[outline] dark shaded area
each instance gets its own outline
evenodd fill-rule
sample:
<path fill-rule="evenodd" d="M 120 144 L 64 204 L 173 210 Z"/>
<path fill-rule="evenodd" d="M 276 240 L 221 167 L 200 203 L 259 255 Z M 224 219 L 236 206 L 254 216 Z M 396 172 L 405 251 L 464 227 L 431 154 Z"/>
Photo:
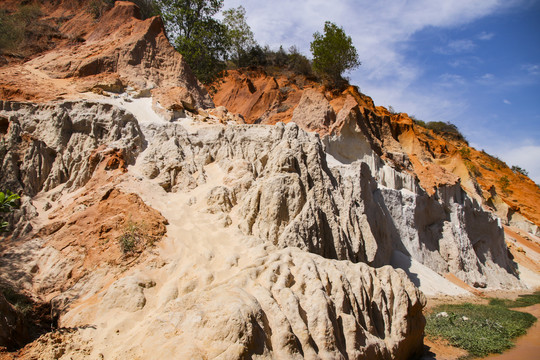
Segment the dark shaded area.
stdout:
<path fill-rule="evenodd" d="M 2 330 L 0 330 L 0 346 L 4 347 L 9 351 L 14 351 L 23 347 L 27 344 L 33 341 L 43 334 L 57 328 L 57 324 L 58 316 L 53 313 L 50 303 L 36 301 L 24 293 L 5 283 L 0 283 L 0 325 L 2 325 Z"/>

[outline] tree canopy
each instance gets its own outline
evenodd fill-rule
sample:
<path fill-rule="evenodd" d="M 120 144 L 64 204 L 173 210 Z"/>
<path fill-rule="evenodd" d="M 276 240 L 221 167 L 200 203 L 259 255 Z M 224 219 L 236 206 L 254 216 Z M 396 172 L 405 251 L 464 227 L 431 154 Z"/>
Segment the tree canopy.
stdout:
<path fill-rule="evenodd" d="M 229 39 L 227 35 L 227 27 L 212 17 L 223 7 L 223 0 L 156 0 L 163 18 L 169 35 L 173 38 L 174 46 L 184 57 L 198 79 L 204 83 L 211 83 L 225 68 L 225 61 L 229 44 Z"/>
<path fill-rule="evenodd" d="M 227 33 L 230 43 L 230 47 L 229 54 L 231 59 L 235 64 L 237 66 L 242 66 L 241 61 L 242 57 L 257 45 L 252 32 L 246 21 L 246 9 L 242 6 L 229 9 L 224 12 L 224 24 L 227 28 Z"/>
<path fill-rule="evenodd" d="M 357 67 L 361 64 L 356 50 L 352 43 L 351 37 L 346 35 L 342 28 L 331 22 L 327 21 L 324 26 L 324 34 L 317 32 L 313 34 L 314 39 L 310 45 L 311 51 L 313 55 L 313 69 L 332 82 L 332 85 L 337 85 L 343 81 L 342 74 L 346 71 L 351 70 Z"/>

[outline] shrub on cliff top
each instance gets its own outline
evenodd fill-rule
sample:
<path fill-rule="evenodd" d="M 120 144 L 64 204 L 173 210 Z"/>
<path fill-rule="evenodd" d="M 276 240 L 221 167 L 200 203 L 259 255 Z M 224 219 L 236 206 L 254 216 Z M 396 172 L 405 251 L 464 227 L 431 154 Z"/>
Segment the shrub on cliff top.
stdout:
<path fill-rule="evenodd" d="M 25 39 L 25 33 L 27 26 L 41 15 L 41 11 L 39 5 L 35 4 L 26 5 L 20 6 L 17 12 L 11 14 L 0 8 L 0 53 L 9 50 L 15 50 Z"/>
<path fill-rule="evenodd" d="M 327 21 L 324 26 L 324 34 L 317 32 L 313 34 L 314 39 L 310 45 L 311 51 L 313 55 L 313 67 L 315 71 L 319 73 L 330 81 L 331 85 L 338 86 L 342 84 L 345 80 L 342 76 L 344 72 L 357 68 L 361 64 L 356 50 L 352 43 L 351 37 L 346 35 L 342 28 L 331 22 Z"/>
<path fill-rule="evenodd" d="M 518 166 L 512 166 L 512 168 L 511 168 L 514 173 L 517 173 L 526 176 L 528 176 L 528 172 L 524 169 Z"/>
<path fill-rule="evenodd" d="M 436 121 L 432 122 L 425 123 L 425 127 L 433 131 L 438 134 L 443 135 L 449 136 L 455 139 L 467 142 L 465 138 L 462 134 L 458 129 L 457 126 L 449 122 Z"/>

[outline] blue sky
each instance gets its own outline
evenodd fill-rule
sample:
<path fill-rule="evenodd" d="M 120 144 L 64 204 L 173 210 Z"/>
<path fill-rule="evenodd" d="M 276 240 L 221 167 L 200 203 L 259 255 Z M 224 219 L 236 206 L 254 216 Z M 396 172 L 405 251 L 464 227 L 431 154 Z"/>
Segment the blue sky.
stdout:
<path fill-rule="evenodd" d="M 346 75 L 379 105 L 392 105 L 395 110 L 407 113 L 425 121 L 447 121 L 455 123 L 472 145 L 504 160 L 509 165 L 517 165 L 526 169 L 533 180 L 540 184 L 540 0 L 349 0 L 332 2 L 325 0 L 292 1 L 288 0 L 225 0 L 225 9 L 242 5 L 246 8 L 247 20 L 260 44 L 274 47 L 295 45 L 310 58 L 309 46 L 314 31 L 322 31 L 324 21 L 329 20 L 343 27 L 346 33 L 351 36 L 363 65 Z"/>

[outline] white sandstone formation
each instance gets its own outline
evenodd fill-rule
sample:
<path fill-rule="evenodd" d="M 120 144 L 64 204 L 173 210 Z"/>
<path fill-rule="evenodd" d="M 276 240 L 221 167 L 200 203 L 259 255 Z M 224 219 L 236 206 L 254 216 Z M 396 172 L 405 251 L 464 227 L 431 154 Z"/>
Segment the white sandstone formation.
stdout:
<path fill-rule="evenodd" d="M 451 272 L 471 285 L 499 288 L 520 284 L 507 256 L 502 231 L 494 218 L 469 199 L 459 187 L 441 188 L 432 198 L 421 190 L 412 178 L 384 164 L 362 141 L 345 145 L 355 147 L 355 157 L 345 162 L 343 146 L 348 140 L 333 138 L 322 143 L 318 135 L 305 132 L 293 123 L 273 126 L 220 124 L 216 121 L 203 123 L 188 117 L 177 123 L 137 117 L 111 103 L 83 101 L 50 103 L 43 105 L 2 102 L 0 114 L 10 124 L 1 156 L 3 181 L 27 194 L 23 215 L 19 211 L 21 245 L 3 253 L 0 263 L 3 279 L 40 290 L 41 297 L 53 300 L 60 312 L 60 325 L 77 330 L 44 335 L 29 351 L 58 354 L 57 358 L 214 358 L 407 359 L 422 351 L 424 297 L 403 271 L 389 266 L 398 256 L 402 269 L 408 258 L 441 274 Z M 68 203 L 76 190 L 86 188 L 104 154 L 113 150 L 123 155 L 129 167 L 113 184 L 122 192 L 134 192 L 168 220 L 167 236 L 154 251 L 144 252 L 135 263 L 117 269 L 104 262 L 72 284 L 70 263 L 24 223 L 46 224 L 42 209 L 31 204 L 38 198 L 53 207 L 57 199 Z M 39 267 L 39 272 L 16 278 L 17 271 L 5 272 L 9 263 L 13 270 Z"/>

